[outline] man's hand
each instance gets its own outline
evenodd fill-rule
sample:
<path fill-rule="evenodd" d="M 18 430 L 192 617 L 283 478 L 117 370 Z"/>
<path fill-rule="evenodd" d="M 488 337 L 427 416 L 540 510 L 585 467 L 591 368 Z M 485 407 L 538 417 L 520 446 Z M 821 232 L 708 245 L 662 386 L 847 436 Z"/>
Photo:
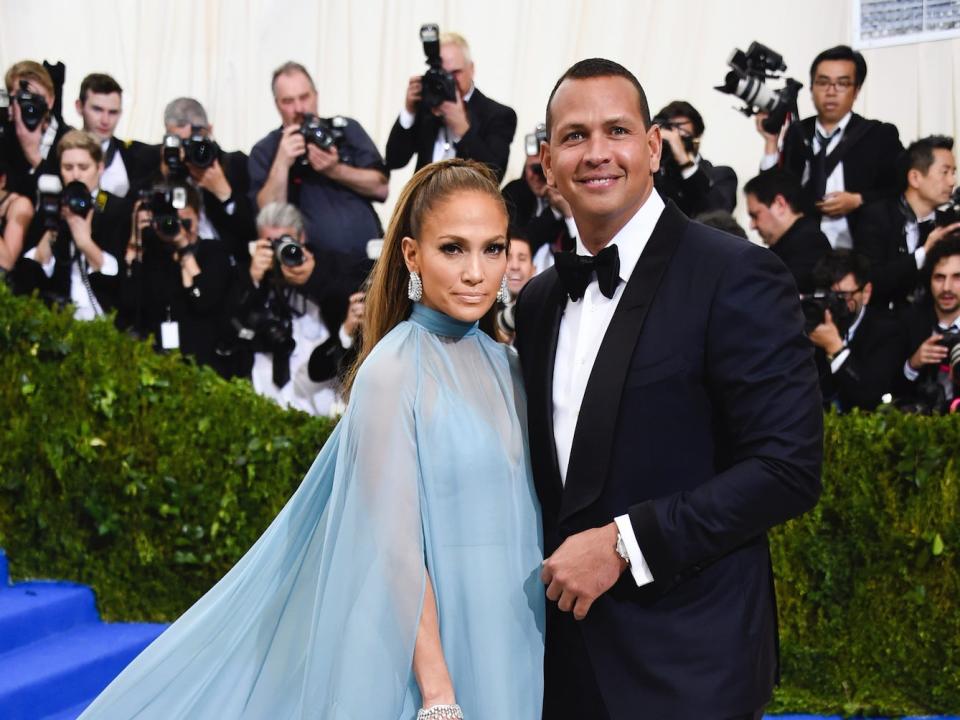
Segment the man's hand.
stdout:
<path fill-rule="evenodd" d="M 365 307 L 365 292 L 358 292 L 351 295 L 349 299 L 349 303 L 343 323 L 343 329 L 346 334 L 351 337 L 355 336 L 357 331 L 362 327 Z"/>
<path fill-rule="evenodd" d="M 143 230 L 150 226 L 152 222 L 152 212 L 143 206 L 143 200 L 137 200 L 134 205 L 130 234 L 126 248 L 125 259 L 127 265 L 132 264 L 133 260 L 142 260 L 142 238 Z"/>
<path fill-rule="evenodd" d="M 414 114 L 422 97 L 422 76 L 418 75 L 410 78 L 406 92 L 405 101 L 405 108 L 410 114 Z"/>
<path fill-rule="evenodd" d="M 251 257 L 251 261 L 249 270 L 251 278 L 255 285 L 259 285 L 262 281 L 265 274 L 272 267 L 274 260 L 274 252 L 270 241 L 263 238 L 258 238 L 255 243 L 255 247 Z"/>
<path fill-rule="evenodd" d="M 561 194 L 557 188 L 551 187 L 545 185 L 544 195 L 551 207 L 561 213 L 565 219 L 572 217 L 572 211 L 569 204 Z"/>
<path fill-rule="evenodd" d="M 923 246 L 926 253 L 929 253 L 938 242 L 952 233 L 960 230 L 960 222 L 945 226 L 934 228 L 928 236 Z"/>
<path fill-rule="evenodd" d="M 843 342 L 838 329 L 832 318 L 830 311 L 826 309 L 824 317 L 824 321 L 815 328 L 809 335 L 811 342 L 831 356 L 835 355 L 843 349 Z"/>
<path fill-rule="evenodd" d="M 47 230 L 43 234 L 36 247 L 35 259 L 40 265 L 44 265 L 48 263 L 52 256 L 52 246 L 55 239 L 55 231 L 51 230 Z"/>
<path fill-rule="evenodd" d="M 779 152 L 778 142 L 780 133 L 769 133 L 763 128 L 762 123 L 768 118 L 768 113 L 762 112 L 754 115 L 755 126 L 758 132 L 764 139 L 764 154 L 769 155 L 775 154 Z"/>
<path fill-rule="evenodd" d="M 839 217 L 844 216 L 855 210 L 863 205 L 863 199 L 861 193 L 843 192 L 837 192 L 827 193 L 821 201 L 815 203 L 817 208 L 825 215 L 829 217 Z"/>
<path fill-rule="evenodd" d="M 670 147 L 677 164 L 681 166 L 693 161 L 693 157 L 688 152 L 683 142 L 683 136 L 679 130 L 675 128 L 667 128 L 661 127 L 661 135 Z"/>
<path fill-rule="evenodd" d="M 336 145 L 331 145 L 329 149 L 325 150 L 318 147 L 310 143 L 307 147 L 307 156 L 310 167 L 318 173 L 326 175 L 330 175 L 331 171 L 339 164 L 339 154 Z"/>
<path fill-rule="evenodd" d="M 214 194 L 221 203 L 226 202 L 232 194 L 232 188 L 218 159 L 215 159 L 213 163 L 205 168 L 197 167 L 188 163 L 187 166 L 189 173 L 198 186 Z"/>
<path fill-rule="evenodd" d="M 298 286 L 304 285 L 312 274 L 315 268 L 315 259 L 312 253 L 305 246 L 303 247 L 304 259 L 303 264 L 293 267 L 280 264 L 281 271 L 287 283 Z"/>
<path fill-rule="evenodd" d="M 42 161 L 40 149 L 42 137 L 49 122 L 45 121 L 40 123 L 35 130 L 30 131 L 23 122 L 19 102 L 11 102 L 11 114 L 17 139 L 27 160 L 32 168 L 39 166 Z"/>
<path fill-rule="evenodd" d="M 437 114 L 442 117 L 444 123 L 451 134 L 458 139 L 463 137 L 469 129 L 470 125 L 465 105 L 460 95 L 459 89 L 456 91 L 456 101 L 446 101 L 440 104 L 434 111 Z"/>
<path fill-rule="evenodd" d="M 613 586 L 627 566 L 625 561 L 616 553 L 617 527 L 614 521 L 605 526 L 584 531 L 568 537 L 552 555 L 543 562 L 541 579 L 547 587 L 546 595 L 549 600 L 558 602 L 559 609 L 565 612 L 573 611 L 574 617 L 579 620 L 584 619 L 594 601 Z"/>
<path fill-rule="evenodd" d="M 925 365 L 932 364 L 940 364 L 947 356 L 947 348 L 937 344 L 943 337 L 941 334 L 934 334 L 924 341 L 911 357 L 908 362 L 911 368 L 918 371 Z"/>
<path fill-rule="evenodd" d="M 306 151 L 306 142 L 303 136 L 299 133 L 300 125 L 292 125 L 283 129 L 281 138 L 275 158 L 275 163 L 279 163 L 288 170 Z"/>

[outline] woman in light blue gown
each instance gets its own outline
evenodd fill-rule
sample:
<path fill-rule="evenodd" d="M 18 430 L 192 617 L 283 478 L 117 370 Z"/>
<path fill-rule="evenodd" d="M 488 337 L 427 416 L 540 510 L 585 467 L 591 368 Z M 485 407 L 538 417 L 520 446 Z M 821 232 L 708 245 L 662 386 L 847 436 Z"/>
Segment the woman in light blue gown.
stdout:
<path fill-rule="evenodd" d="M 541 716 L 544 599 L 539 577 L 542 555 L 540 521 L 526 443 L 525 398 L 514 351 L 494 340 L 493 306 L 505 272 L 507 214 L 493 174 L 477 163 L 453 159 L 418 171 L 400 196 L 368 294 L 363 344 L 357 364 L 345 382 L 348 408 L 300 486 L 270 527 L 233 569 L 148 648 L 81 714 L 81 720 L 258 720 L 411 720 L 415 717 L 532 720 Z"/>

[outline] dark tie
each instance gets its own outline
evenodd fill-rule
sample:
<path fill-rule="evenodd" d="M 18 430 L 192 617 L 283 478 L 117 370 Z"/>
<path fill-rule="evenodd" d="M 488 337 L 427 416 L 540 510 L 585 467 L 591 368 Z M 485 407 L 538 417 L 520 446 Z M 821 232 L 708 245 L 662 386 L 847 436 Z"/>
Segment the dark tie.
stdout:
<path fill-rule="evenodd" d="M 841 131 L 838 127 L 834 132 L 828 135 L 823 135 L 818 129 L 816 132 L 816 137 L 820 144 L 820 151 L 815 155 L 811 164 L 810 189 L 813 194 L 814 200 L 818 201 L 822 199 L 826 191 L 827 174 L 826 167 L 827 150 L 832 139 L 835 136 Z"/>
<path fill-rule="evenodd" d="M 555 257 L 555 263 L 562 285 L 572 301 L 577 301 L 583 297 L 594 273 L 596 273 L 600 292 L 611 300 L 619 282 L 619 273 L 620 265 L 617 245 L 610 245 L 594 256 L 582 256 L 571 252 L 557 253 Z"/>
<path fill-rule="evenodd" d="M 918 247 L 922 247 L 925 243 L 930 234 L 935 227 L 935 221 L 932 219 L 918 222 L 919 238 L 918 243 Z"/>

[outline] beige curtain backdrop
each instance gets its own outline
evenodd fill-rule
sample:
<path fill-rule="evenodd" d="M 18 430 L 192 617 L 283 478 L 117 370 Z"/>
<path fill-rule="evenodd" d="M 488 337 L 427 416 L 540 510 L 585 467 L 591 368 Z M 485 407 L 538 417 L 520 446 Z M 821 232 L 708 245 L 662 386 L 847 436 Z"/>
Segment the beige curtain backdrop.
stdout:
<path fill-rule="evenodd" d="M 810 114 L 808 66 L 819 49 L 853 41 L 853 0 L 536 0 L 283 0 L 0 0 L 0 66 L 5 68 L 21 58 L 62 60 L 67 67 L 65 119 L 80 124 L 73 105 L 83 75 L 96 71 L 112 73 L 124 88 L 124 112 L 118 136 L 159 143 L 164 105 L 176 96 L 194 96 L 206 106 L 217 138 L 225 148 L 247 150 L 279 122 L 268 86 L 272 70 L 286 60 L 299 60 L 311 70 L 319 90 L 321 115 L 346 114 L 359 120 L 382 150 L 401 104 L 408 78 L 425 68 L 417 31 L 423 22 L 436 22 L 469 38 L 476 67 L 476 84 L 484 93 L 515 108 L 519 121 L 506 180 L 518 177 L 523 160 L 523 135 L 543 118 L 545 101 L 558 75 L 576 59 L 605 56 L 627 65 L 644 84 L 653 111 L 675 98 L 689 100 L 702 112 L 707 128 L 701 152 L 714 163 L 733 165 L 742 184 L 755 174 L 762 144 L 750 120 L 733 111 L 734 99 L 711 89 L 723 79 L 730 50 L 758 40 L 783 54 L 791 75 L 805 84 L 799 103 L 802 115 Z M 956 134 L 960 109 L 960 39 L 866 50 L 870 73 L 855 108 L 859 113 L 896 123 L 905 142 L 930 133 Z M 378 209 L 385 220 L 411 167 L 392 174 L 390 199 Z M 737 206 L 737 218 L 746 225 L 742 199 Z"/>

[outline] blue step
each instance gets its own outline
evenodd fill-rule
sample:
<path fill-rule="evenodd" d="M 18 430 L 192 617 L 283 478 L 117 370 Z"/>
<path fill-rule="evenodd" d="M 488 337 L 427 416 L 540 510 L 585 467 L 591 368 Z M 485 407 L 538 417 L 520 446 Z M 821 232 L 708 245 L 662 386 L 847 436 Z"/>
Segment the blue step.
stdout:
<path fill-rule="evenodd" d="M 0 586 L 0 655 L 54 634 L 66 631 L 76 626 L 96 622 L 99 618 L 96 608 L 94 594 L 90 587 L 68 582 L 33 581 L 16 584 L 8 587 Z"/>
<path fill-rule="evenodd" d="M 44 717 L 40 720 L 76 720 L 79 716 L 93 700 L 93 698 L 89 698 L 81 702 L 66 709 Z"/>
<path fill-rule="evenodd" d="M 8 563 L 6 555 L 4 551 L 0 548 L 0 590 L 9 585 Z"/>
<path fill-rule="evenodd" d="M 132 660 L 167 627 L 161 624 L 105 624 L 97 622 L 79 626 L 0 656 L 0 718 L 7 720 L 35 720 L 60 713 L 96 696 Z"/>

